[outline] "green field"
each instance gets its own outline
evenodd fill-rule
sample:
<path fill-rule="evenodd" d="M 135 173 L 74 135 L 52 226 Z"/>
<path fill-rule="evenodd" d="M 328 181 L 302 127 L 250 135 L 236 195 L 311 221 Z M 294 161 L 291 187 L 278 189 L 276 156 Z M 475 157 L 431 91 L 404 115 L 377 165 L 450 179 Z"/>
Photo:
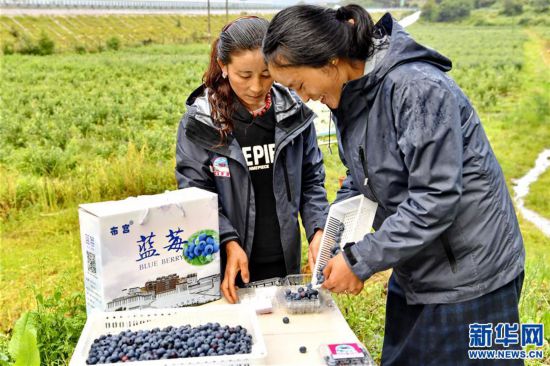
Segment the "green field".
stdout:
<path fill-rule="evenodd" d="M 120 41 L 119 47 L 138 46 L 153 44 L 180 44 L 201 42 L 209 39 L 207 16 L 159 15 L 108 15 L 96 16 L 74 15 L 72 16 L 39 16 L 35 17 L 23 16 L 10 17 L 6 16 L 0 17 L 0 36 L 2 49 L 19 51 L 38 41 L 44 34 L 53 41 L 58 51 L 65 52 L 99 52 L 110 48 L 108 41 L 114 37 Z M 211 17 L 211 32 L 214 33 L 220 30 L 225 23 L 225 16 L 216 15 Z M 229 20 L 234 19 L 238 15 L 230 15 Z"/>
<path fill-rule="evenodd" d="M 130 47 L 134 44 L 119 35 L 124 47 L 117 51 L 83 54 L 76 53 L 70 39 L 55 42 L 65 52 L 45 57 L 20 55 L 1 56 L 1 69 L 0 190 L 0 289 L 0 366 L 15 321 L 24 311 L 31 310 L 40 315 L 39 341 L 43 364 L 66 364 L 83 323 L 83 282 L 77 207 L 79 203 L 125 198 L 131 196 L 156 193 L 176 187 L 173 173 L 176 129 L 188 94 L 199 82 L 208 58 L 208 44 L 181 44 L 177 39 L 164 42 L 173 44 Z M 472 100 L 481 116 L 508 183 L 526 173 L 532 166 L 539 152 L 550 147 L 550 59 L 550 34 L 546 29 L 510 27 L 477 27 L 461 25 L 418 24 L 409 29 L 417 39 L 439 50 L 454 61 L 454 69 L 451 74 Z M 526 276 L 521 306 L 522 322 L 542 322 L 550 330 L 550 275 L 548 250 L 550 241 L 531 225 L 519 218 L 527 250 Z M 351 327 L 378 361 L 382 344 L 387 272 L 370 279 L 360 297 L 336 296 L 337 300 Z M 550 176 L 548 171 L 535 186 L 525 202 L 529 207 L 550 218 Z M 331 155 L 325 144 L 324 149 L 329 200 L 334 199 L 338 178 L 344 174 L 335 144 Z M 550 332 L 546 331 L 545 362 L 550 363 Z M 45 26 L 34 20 L 23 18 L 21 24 L 37 23 L 35 35 Z M 132 28 L 140 29 L 150 19 L 146 19 Z M 3 16 L 0 20 L 4 32 L 7 21 Z M 119 31 L 105 32 L 105 39 Z M 188 19 L 181 19 L 182 28 Z M 109 28 L 101 23 L 102 31 Z"/>
<path fill-rule="evenodd" d="M 199 15 L 195 16 L 172 14 L 174 15 L 99 15 L 95 16 L 85 15 L 49 16 L 0 16 L 0 51 L 4 54 L 18 53 L 31 54 L 40 53 L 41 49 L 40 41 L 45 39 L 53 42 L 54 52 L 96 53 L 111 49 L 117 49 L 127 47 L 136 47 L 154 44 L 186 44 L 204 42 L 213 39 L 209 36 L 218 33 L 226 22 L 226 15 L 212 15 L 210 22 L 210 35 L 208 31 L 208 17 Z M 410 12 L 406 11 L 400 11 L 394 14 L 398 18 Z M 227 19 L 232 20 L 241 15 L 231 14 Z M 373 14 L 375 18 L 382 14 Z M 272 15 L 265 15 L 269 20 Z"/>

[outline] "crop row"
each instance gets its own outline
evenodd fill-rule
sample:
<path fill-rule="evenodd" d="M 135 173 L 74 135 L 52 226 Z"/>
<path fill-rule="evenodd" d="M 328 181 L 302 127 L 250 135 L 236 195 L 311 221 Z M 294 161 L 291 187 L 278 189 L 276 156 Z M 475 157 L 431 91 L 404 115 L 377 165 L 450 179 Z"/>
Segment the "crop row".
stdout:
<path fill-rule="evenodd" d="M 1 47 L 5 54 L 10 49 L 16 52 L 44 37 L 54 42 L 56 51 L 96 52 L 111 48 L 109 41 L 116 39 L 120 47 L 137 46 L 152 44 L 181 44 L 202 42 L 209 40 L 208 25 L 208 20 L 206 16 L 175 15 L 116 15 L 94 16 L 85 15 L 63 16 L 30 16 L 0 17 L 0 31 Z M 226 22 L 226 17 L 221 15 L 211 16 L 211 33 L 216 34 Z M 230 15 L 229 20 L 234 19 L 237 15 Z"/>
<path fill-rule="evenodd" d="M 0 16 L 0 51 L 4 54 L 18 53 L 29 54 L 49 54 L 53 52 L 75 52 L 79 53 L 96 52 L 101 52 L 106 50 L 155 44 L 183 44 L 207 42 L 213 38 L 221 29 L 226 22 L 238 18 L 239 14 L 221 15 L 212 15 L 210 19 L 210 35 L 208 29 L 208 17 L 200 15 L 160 14 L 122 15 L 80 15 Z M 40 40 L 47 43 L 53 45 L 53 49 L 40 49 Z M 408 12 L 397 12 L 393 14 L 398 19 Z M 379 18 L 383 13 L 372 13 L 375 19 Z M 271 18 L 272 14 L 264 14 L 267 19 Z"/>
<path fill-rule="evenodd" d="M 38 57 L 16 55 L 3 57 L 3 66 L 0 72 L 3 84 L 0 94 L 0 105 L 5 123 L 0 131 L 0 169 L 9 179 L 0 191 L 0 197 L 5 207 L 0 207 L 1 211 L 37 204 L 46 183 L 50 197 L 47 204 L 63 205 L 68 202 L 113 198 L 111 190 L 121 174 L 108 178 L 111 173 L 107 168 L 120 173 L 123 164 L 130 164 L 127 169 L 158 169 L 159 164 L 170 167 L 173 163 L 177 125 L 185 109 L 185 100 L 192 90 L 199 84 L 208 59 L 209 48 L 207 44 L 193 45 L 157 45 L 89 55 L 68 54 Z M 523 63 L 523 47 L 526 37 L 524 33 L 512 28 L 453 27 L 418 24 L 411 27 L 410 31 L 418 40 L 435 48 L 453 60 L 454 66 L 451 74 L 472 100 L 478 111 L 483 113 L 498 106 L 498 101 L 517 87 Z M 98 183 L 96 188 L 86 187 L 97 192 L 93 194 L 81 189 L 84 179 L 90 183 L 93 179 L 109 180 L 108 186 Z M 126 161 L 132 145 L 138 151 L 137 155 L 142 163 Z M 76 188 L 69 193 L 71 185 L 62 184 L 73 179 Z M 151 179 L 138 174 L 142 180 L 136 180 L 137 185 Z M 131 192 L 118 192 L 116 196 L 124 196 Z M 128 181 L 119 186 L 128 188 Z M 496 46 L 488 49 L 487 44 Z"/>

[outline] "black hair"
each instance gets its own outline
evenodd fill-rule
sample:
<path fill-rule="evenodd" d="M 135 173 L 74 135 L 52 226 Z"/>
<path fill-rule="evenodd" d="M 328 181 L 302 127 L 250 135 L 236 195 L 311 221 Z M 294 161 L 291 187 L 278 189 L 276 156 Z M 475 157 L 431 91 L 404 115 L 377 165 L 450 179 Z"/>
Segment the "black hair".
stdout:
<path fill-rule="evenodd" d="M 253 16 L 245 16 L 237 19 L 224 26 L 218 38 L 213 42 L 209 65 L 203 77 L 203 81 L 208 90 L 208 99 L 211 106 L 211 116 L 214 122 L 219 128 L 221 140 L 220 144 L 224 142 L 228 134 L 233 130 L 232 115 L 234 112 L 234 103 L 235 97 L 228 80 L 222 76 L 222 70 L 218 63 L 218 58 L 225 66 L 231 62 L 231 56 L 237 54 L 242 51 L 260 49 L 269 24 L 269 20 Z"/>
<path fill-rule="evenodd" d="M 267 62 L 280 67 L 295 66 L 323 67 L 336 58 L 345 58 L 351 60 L 366 60 L 373 52 L 373 44 L 372 40 L 374 24 L 371 17 L 367 11 L 359 5 L 351 4 L 341 7 L 336 10 L 314 5 L 298 5 L 284 9 L 275 15 L 270 24 L 263 42 L 263 52 Z"/>

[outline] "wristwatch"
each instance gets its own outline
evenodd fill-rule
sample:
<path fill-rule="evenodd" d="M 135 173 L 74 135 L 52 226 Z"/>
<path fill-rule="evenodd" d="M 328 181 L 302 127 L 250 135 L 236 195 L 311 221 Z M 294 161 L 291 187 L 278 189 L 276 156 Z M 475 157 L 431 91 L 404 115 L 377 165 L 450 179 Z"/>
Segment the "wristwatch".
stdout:
<path fill-rule="evenodd" d="M 357 264 L 357 260 L 351 249 L 356 243 L 354 242 L 349 242 L 344 245 L 343 250 L 344 255 L 347 259 L 350 265 L 353 266 L 356 264 Z"/>

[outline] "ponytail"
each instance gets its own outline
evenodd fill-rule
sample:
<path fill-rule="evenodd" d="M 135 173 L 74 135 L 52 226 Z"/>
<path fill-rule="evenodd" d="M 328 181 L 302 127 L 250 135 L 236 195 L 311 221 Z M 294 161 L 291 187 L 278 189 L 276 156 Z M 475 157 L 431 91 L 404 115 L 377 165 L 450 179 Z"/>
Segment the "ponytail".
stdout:
<path fill-rule="evenodd" d="M 358 5 L 352 4 L 351 4 L 338 8 L 335 15 L 337 20 L 350 24 L 351 26 L 352 37 L 351 46 L 348 50 L 348 58 L 360 60 L 364 60 L 372 54 L 372 41 L 374 24 L 369 14 L 365 9 Z"/>

